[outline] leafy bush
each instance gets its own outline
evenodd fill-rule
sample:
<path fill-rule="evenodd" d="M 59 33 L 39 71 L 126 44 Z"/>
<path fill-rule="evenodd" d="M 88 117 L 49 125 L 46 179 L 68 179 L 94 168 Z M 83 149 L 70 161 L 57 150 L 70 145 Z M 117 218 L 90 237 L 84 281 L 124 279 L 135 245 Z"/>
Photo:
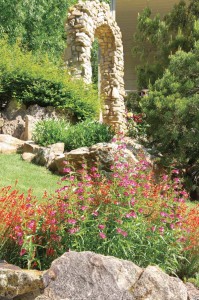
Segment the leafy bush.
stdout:
<path fill-rule="evenodd" d="M 34 130 L 33 136 L 33 140 L 37 143 L 43 146 L 47 146 L 58 142 L 64 142 L 66 134 L 66 132 L 68 129 L 70 125 L 64 120 L 45 119 L 47 120 L 40 121 L 36 123 L 35 132 Z"/>
<path fill-rule="evenodd" d="M 199 155 L 199 109 L 198 81 L 199 75 L 199 42 L 197 42 L 193 51 L 186 53 L 183 51 L 179 51 L 171 57 L 170 63 L 162 78 L 156 81 L 150 92 L 148 97 L 142 98 L 141 103 L 143 111 L 146 115 L 146 122 L 150 125 L 147 130 L 149 138 L 152 143 L 164 156 L 170 163 L 173 162 L 179 165 L 186 166 L 197 162 Z"/>
<path fill-rule="evenodd" d="M 91 122 L 87 121 L 85 121 L 72 126 L 67 130 L 65 142 L 65 149 L 69 151 L 77 148 L 86 146 L 88 147 L 101 142 L 109 142 L 112 138 L 114 134 L 114 133 L 108 125 L 99 123 L 95 121 Z"/>
<path fill-rule="evenodd" d="M 18 44 L 13 45 L 12 47 L 8 45 L 6 40 L 0 40 L 0 55 L 1 59 L 0 64 L 0 97 L 1 107 L 14 98 L 27 105 L 36 104 L 43 106 L 50 106 L 59 107 L 71 111 L 77 119 L 95 118 L 99 114 L 100 104 L 97 93 L 92 87 L 85 84 L 80 80 L 75 80 L 71 78 L 65 69 L 57 66 L 50 62 L 47 56 L 41 57 L 35 56 L 30 52 L 23 52 L 20 48 Z"/>
<path fill-rule="evenodd" d="M 168 176 L 163 175 L 161 183 L 157 184 L 154 180 L 152 169 L 146 161 L 142 160 L 136 165 L 131 161 L 125 162 L 122 150 L 126 145 L 119 144 L 111 174 L 109 178 L 102 175 L 96 165 L 89 171 L 84 167 L 75 174 L 66 163 L 66 175 L 62 180 L 62 185 L 57 192 L 57 197 L 45 198 L 38 203 L 29 193 L 28 197 L 13 191 L 9 188 L 0 189 L 0 225 L 8 246 L 11 242 L 15 244 L 12 248 L 15 253 L 20 252 L 20 256 L 15 256 L 15 263 L 38 268 L 47 268 L 53 259 L 65 252 L 70 250 L 81 251 L 87 250 L 131 260 L 135 263 L 143 267 L 149 264 L 157 264 L 169 273 L 175 273 L 184 262 L 182 256 L 187 250 L 182 248 L 188 247 L 190 251 L 195 248 L 189 235 L 190 229 L 187 223 L 187 212 L 183 203 L 187 198 L 187 193 L 183 191 L 179 178 L 175 177 L 173 182 Z M 197 234 L 195 222 L 190 221 L 192 236 Z M 4 242 L 4 251 L 1 254 L 2 259 L 11 254 L 5 250 L 6 245 Z M 177 176 L 178 171 L 172 173 Z"/>
<path fill-rule="evenodd" d="M 82 122 L 75 125 L 70 125 L 64 121 L 60 121 L 49 119 L 50 120 L 39 121 L 36 125 L 34 136 L 34 141 L 41 145 L 46 146 L 53 143 L 60 142 L 65 142 L 65 150 L 72 151 L 70 150 L 76 149 L 80 147 L 88 146 L 88 147 L 100 142 L 109 142 L 113 136 L 113 132 L 110 127 L 105 124 L 102 124 L 96 121 L 91 122 L 87 121 Z"/>

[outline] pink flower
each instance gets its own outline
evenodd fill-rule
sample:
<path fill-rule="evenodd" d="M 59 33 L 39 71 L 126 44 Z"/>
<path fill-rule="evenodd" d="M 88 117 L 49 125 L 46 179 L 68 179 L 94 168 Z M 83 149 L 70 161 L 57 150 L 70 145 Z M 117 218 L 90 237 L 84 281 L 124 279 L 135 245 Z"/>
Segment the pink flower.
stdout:
<path fill-rule="evenodd" d="M 98 228 L 102 230 L 105 228 L 105 225 L 101 225 L 103 224 L 99 225 L 98 224 Z"/>
<path fill-rule="evenodd" d="M 156 229 L 155 226 L 152 226 L 151 228 L 152 232 L 155 232 Z"/>
<path fill-rule="evenodd" d="M 95 211 L 91 214 L 94 216 L 98 216 L 99 213 L 96 211 Z"/>
<path fill-rule="evenodd" d="M 71 234 L 74 234 L 79 231 L 79 228 L 71 228 L 67 231 Z"/>
<path fill-rule="evenodd" d="M 86 206 L 81 206 L 81 210 L 84 211 L 89 207 Z"/>
<path fill-rule="evenodd" d="M 180 183 L 180 178 L 175 178 L 172 180 L 176 183 Z"/>
<path fill-rule="evenodd" d="M 127 192 L 122 193 L 125 195 L 123 196 L 129 196 L 129 193 Z"/>
<path fill-rule="evenodd" d="M 97 168 L 96 167 L 92 167 L 91 170 L 92 172 L 96 172 L 97 170 Z"/>
<path fill-rule="evenodd" d="M 173 229 L 175 228 L 175 225 L 174 224 L 170 224 L 170 228 Z"/>
<path fill-rule="evenodd" d="M 162 235 L 164 232 L 164 227 L 160 227 L 159 230 L 159 231 Z"/>
<path fill-rule="evenodd" d="M 56 211 L 51 211 L 50 214 L 52 216 L 56 214 Z"/>
<path fill-rule="evenodd" d="M 180 198 L 179 197 L 178 202 L 183 203 L 185 202 L 184 198 Z"/>
<path fill-rule="evenodd" d="M 132 218 L 130 217 L 136 218 L 137 216 L 135 212 L 133 211 L 131 212 L 127 214 L 126 213 L 126 218 Z"/>
<path fill-rule="evenodd" d="M 57 222 L 58 221 L 54 218 L 49 222 L 52 224 L 56 224 Z"/>
<path fill-rule="evenodd" d="M 65 168 L 64 167 L 63 172 L 68 173 L 72 172 L 71 171 L 71 169 L 69 168 Z"/>
<path fill-rule="evenodd" d="M 31 220 L 28 224 L 27 227 L 30 229 L 34 229 L 36 221 L 35 223 L 35 220 Z"/>
<path fill-rule="evenodd" d="M 94 177 L 92 178 L 100 178 L 102 176 L 100 174 L 96 173 L 95 172 L 92 176 Z"/>
<path fill-rule="evenodd" d="M 179 174 L 179 170 L 175 169 L 171 171 L 173 172 L 171 173 L 175 174 Z"/>
<path fill-rule="evenodd" d="M 72 224 L 76 224 L 77 221 L 74 219 L 69 219 L 68 218 L 67 223 Z"/>
<path fill-rule="evenodd" d="M 168 179 L 168 175 L 163 175 L 162 177 L 164 181 L 167 181 Z"/>
<path fill-rule="evenodd" d="M 22 237 L 23 233 L 22 235 L 22 232 L 17 232 L 17 237 Z"/>
<path fill-rule="evenodd" d="M 24 242 L 23 239 L 19 239 L 18 242 L 19 245 L 22 246 Z"/>
<path fill-rule="evenodd" d="M 164 212 L 160 212 L 160 215 L 163 217 L 167 217 L 168 215 L 168 214 Z"/>
<path fill-rule="evenodd" d="M 118 233 L 125 237 L 129 235 L 128 234 L 127 232 L 122 230 L 121 228 L 117 228 L 117 233 Z"/>
<path fill-rule="evenodd" d="M 22 256 L 26 253 L 26 249 L 22 248 L 20 252 L 20 256 Z"/>
<path fill-rule="evenodd" d="M 113 174 L 114 179 L 115 178 L 118 178 L 120 176 L 118 175 L 120 174 L 117 173 Z"/>
<path fill-rule="evenodd" d="M 99 233 L 100 238 L 105 239 L 106 239 L 106 235 L 102 232 Z"/>
<path fill-rule="evenodd" d="M 186 240 L 187 239 L 183 236 L 181 237 L 176 241 L 181 242 L 185 242 Z"/>

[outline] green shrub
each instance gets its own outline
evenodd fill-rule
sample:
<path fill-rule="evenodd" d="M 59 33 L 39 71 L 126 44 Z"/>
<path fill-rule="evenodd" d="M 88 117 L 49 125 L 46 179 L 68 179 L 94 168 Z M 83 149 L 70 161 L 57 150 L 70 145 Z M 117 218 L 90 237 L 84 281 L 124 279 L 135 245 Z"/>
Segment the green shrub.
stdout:
<path fill-rule="evenodd" d="M 36 127 L 33 136 L 34 141 L 39 144 L 43 146 L 47 146 L 58 142 L 62 142 L 65 140 L 66 132 L 70 125 L 64 120 L 58 120 L 48 119 L 46 120 L 40 121 L 36 123 Z"/>
<path fill-rule="evenodd" d="M 109 126 L 100 123 L 96 121 L 86 121 L 79 123 L 75 125 L 70 125 L 64 121 L 55 121 L 57 120 L 49 120 L 39 121 L 36 125 L 34 136 L 34 141 L 41 145 L 46 146 L 53 143 L 60 142 L 64 142 L 65 146 L 65 150 L 71 151 L 71 150 L 86 146 L 91 146 L 97 143 L 102 142 L 109 142 L 113 136 L 113 133 Z"/>
<path fill-rule="evenodd" d="M 49 106 L 60 107 L 71 111 L 77 119 L 95 118 L 99 114 L 100 104 L 97 92 L 90 86 L 84 84 L 82 80 L 75 80 L 70 77 L 65 68 L 57 66 L 50 62 L 47 56 L 45 57 L 34 56 L 31 52 L 23 52 L 20 48 L 18 44 L 13 45 L 12 47 L 8 45 L 5 39 L 0 41 L 0 55 L 1 59 L 0 64 L 0 99 L 1 107 L 7 103 L 13 98 L 26 105 L 37 104 L 41 106 Z"/>
<path fill-rule="evenodd" d="M 197 162 L 199 155 L 199 97 L 198 93 L 199 63 L 199 42 L 197 42 L 193 51 L 186 53 L 183 51 L 179 51 L 171 57 L 170 63 L 162 78 L 156 81 L 150 92 L 148 97 L 142 98 L 141 103 L 143 111 L 146 115 L 146 121 L 150 126 L 147 130 L 148 135 L 152 143 L 164 156 L 171 163 L 172 161 L 180 165 L 186 166 L 188 163 L 192 164 Z"/>
<path fill-rule="evenodd" d="M 79 123 L 69 128 L 66 135 L 65 145 L 65 149 L 69 151 L 77 148 L 86 146 L 88 147 L 101 142 L 109 142 L 113 136 L 114 134 L 110 127 L 105 124 L 101 124 L 101 123 L 94 121 L 90 122 L 88 121 L 84 121 L 86 122 Z"/>

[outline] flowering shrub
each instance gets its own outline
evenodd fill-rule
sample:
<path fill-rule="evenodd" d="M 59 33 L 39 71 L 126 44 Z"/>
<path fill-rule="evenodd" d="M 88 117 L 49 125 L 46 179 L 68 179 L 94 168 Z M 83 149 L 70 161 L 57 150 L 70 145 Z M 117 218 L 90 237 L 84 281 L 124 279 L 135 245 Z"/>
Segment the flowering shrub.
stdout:
<path fill-rule="evenodd" d="M 183 190 L 176 170 L 172 171 L 176 177 L 171 181 L 168 176 L 164 175 L 160 184 L 155 182 L 152 169 L 149 163 L 141 158 L 139 163 L 135 165 L 132 161 L 127 162 L 123 156 L 123 149 L 125 145 L 119 143 L 114 165 L 111 168 L 111 173 L 106 177 L 100 173 L 97 166 L 93 166 L 91 170 L 87 170 L 86 165 L 82 165 L 82 170 L 75 173 L 66 163 L 65 171 L 67 175 L 62 179 L 56 196 L 49 199 L 46 194 L 40 203 L 34 199 L 30 193 L 27 197 L 19 195 L 16 191 L 12 192 L 10 188 L 5 188 L 0 191 L 0 202 L 1 208 L 0 229 L 6 238 L 16 244 L 19 249 L 20 254 L 18 263 L 29 267 L 47 268 L 52 260 L 66 251 L 72 250 L 81 251 L 91 251 L 130 260 L 143 267 L 149 264 L 157 264 L 168 272 L 173 273 L 178 270 L 188 233 L 186 226 L 187 219 L 181 207 L 187 198 L 187 193 Z"/>
<path fill-rule="evenodd" d="M 194 253 L 197 254 L 199 253 L 199 204 L 193 208 L 188 210 L 189 209 L 184 208 L 186 219 L 184 223 L 187 229 L 189 239 L 187 239 L 187 246 L 186 250 L 189 250 Z"/>
<path fill-rule="evenodd" d="M 142 113 L 138 113 L 127 112 L 126 115 L 127 122 L 128 136 L 133 138 L 140 139 L 145 139 L 146 137 L 146 130 L 148 126 L 145 121 L 145 115 Z"/>
<path fill-rule="evenodd" d="M 183 225 L 185 229 L 185 239 L 183 251 L 186 260 L 184 260 L 182 264 L 180 264 L 178 272 L 178 275 L 185 280 L 187 280 L 191 277 L 190 282 L 194 283 L 194 284 L 199 286 L 199 280 L 198 282 L 199 276 L 199 205 L 197 205 L 193 208 L 190 209 L 187 205 L 183 204 L 181 208 L 181 212 L 180 212 L 183 217 L 184 220 Z"/>

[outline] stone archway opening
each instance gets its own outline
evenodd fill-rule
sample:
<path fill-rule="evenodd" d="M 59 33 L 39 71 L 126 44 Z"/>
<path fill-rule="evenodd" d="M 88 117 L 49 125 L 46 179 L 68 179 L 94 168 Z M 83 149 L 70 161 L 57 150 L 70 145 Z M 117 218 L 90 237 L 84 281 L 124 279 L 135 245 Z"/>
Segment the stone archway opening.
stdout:
<path fill-rule="evenodd" d="M 125 131 L 125 113 L 124 98 L 125 94 L 123 77 L 124 75 L 123 49 L 121 31 L 112 17 L 109 6 L 105 3 L 101 3 L 97 0 L 93 1 L 80 1 L 75 6 L 70 9 L 67 22 L 67 34 L 68 38 L 67 43 L 66 60 L 72 75 L 78 78 L 82 77 L 86 83 L 92 83 L 91 51 L 93 43 L 96 37 L 98 39 L 100 50 L 100 60 L 99 64 L 100 68 L 100 94 L 102 94 L 104 106 L 102 111 L 103 117 L 103 122 L 109 124 L 117 131 Z"/>
<path fill-rule="evenodd" d="M 100 73 L 99 59 L 100 61 L 100 51 L 99 42 L 97 38 L 95 37 L 93 44 L 92 42 L 91 54 L 91 58 L 92 76 L 92 83 L 99 89 L 100 76 L 99 71 Z"/>
<path fill-rule="evenodd" d="M 99 48 L 99 53 L 98 62 L 99 68 L 98 72 L 99 76 L 98 81 L 99 93 L 103 99 L 104 103 L 103 114 L 102 118 L 104 123 L 111 124 L 115 121 L 117 121 L 117 116 L 115 119 L 113 113 L 111 116 L 112 101 L 114 96 L 119 97 L 119 95 L 113 95 L 113 93 L 116 93 L 116 88 L 114 88 L 114 79 L 111 78 L 114 72 L 114 62 L 115 44 L 115 40 L 112 32 L 110 28 L 107 24 L 103 24 L 95 29 L 94 37 L 98 40 Z"/>

